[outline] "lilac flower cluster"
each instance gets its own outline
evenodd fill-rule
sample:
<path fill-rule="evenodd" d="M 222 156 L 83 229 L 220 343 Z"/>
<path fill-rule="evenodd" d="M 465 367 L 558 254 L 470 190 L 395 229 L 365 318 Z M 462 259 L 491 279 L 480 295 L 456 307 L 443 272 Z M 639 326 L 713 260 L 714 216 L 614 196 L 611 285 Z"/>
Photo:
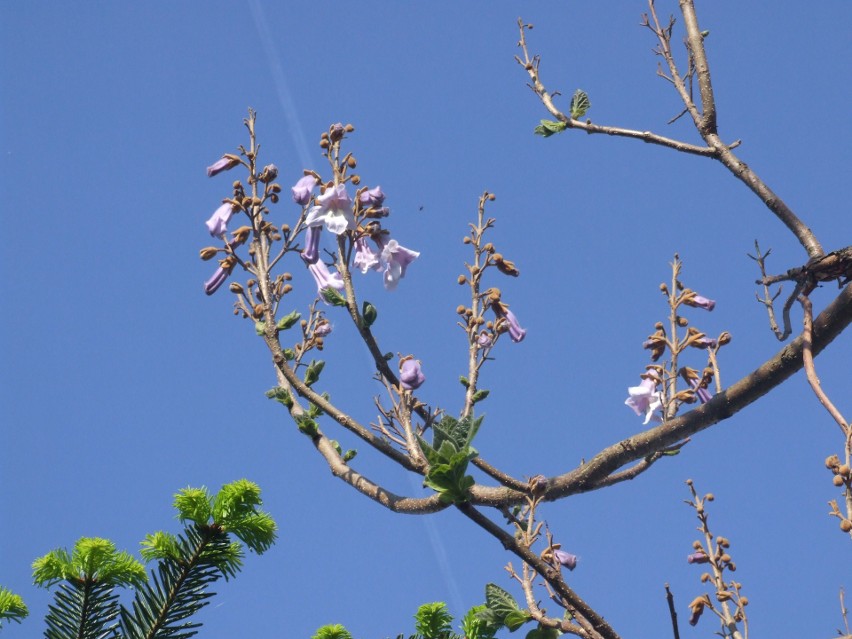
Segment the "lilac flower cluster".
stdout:
<path fill-rule="evenodd" d="M 343 281 L 338 273 L 331 273 L 326 266 L 319 266 L 319 243 L 323 226 L 337 236 L 347 231 L 355 230 L 356 224 L 351 199 L 342 183 L 324 190 L 326 191 L 315 198 L 315 204 L 308 210 L 305 219 L 306 231 L 306 246 L 301 255 L 315 279 L 320 292 L 330 286 L 339 291 L 343 291 Z M 387 239 L 385 233 L 378 229 L 372 233 L 360 234 L 355 240 L 355 254 L 353 265 L 363 273 L 373 270 L 382 271 L 384 285 L 387 290 L 394 290 L 405 275 L 407 266 L 419 256 L 419 252 L 405 248 L 393 239 Z M 293 201 L 302 206 L 308 206 L 313 196 L 313 190 L 318 184 L 316 177 L 311 174 L 303 177 L 292 187 Z M 386 197 L 379 186 L 364 190 L 359 196 L 360 205 L 369 209 L 380 208 Z M 375 250 L 370 244 L 370 240 L 375 246 Z"/>
<path fill-rule="evenodd" d="M 663 406 L 661 392 L 656 390 L 661 381 L 656 371 L 652 369 L 643 374 L 640 386 L 628 387 L 628 398 L 623 402 L 639 416 L 646 416 L 642 424 L 646 425 L 652 421 L 661 423 Z M 652 351 L 652 361 L 656 361 L 663 353 L 666 342 L 660 325 L 658 325 L 658 331 L 642 344 L 644 348 Z M 685 375 L 684 377 L 691 386 L 700 402 L 705 403 L 713 397 L 710 391 L 703 385 L 700 377 L 696 375 Z M 715 308 L 715 301 L 696 294 L 692 292 L 685 298 L 683 303 L 689 306 L 711 311 Z M 716 348 L 718 341 L 705 336 L 691 342 L 692 346 L 707 348 Z"/>

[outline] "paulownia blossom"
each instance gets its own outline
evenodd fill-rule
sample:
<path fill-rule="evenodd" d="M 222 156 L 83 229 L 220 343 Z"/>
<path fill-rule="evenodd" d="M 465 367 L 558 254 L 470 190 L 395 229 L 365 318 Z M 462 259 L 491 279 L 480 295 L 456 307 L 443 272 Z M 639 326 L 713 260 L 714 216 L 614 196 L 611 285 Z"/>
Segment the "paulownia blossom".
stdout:
<path fill-rule="evenodd" d="M 513 342 L 518 343 L 524 339 L 527 331 L 521 327 L 516 317 L 509 308 L 499 301 L 496 301 L 491 303 L 491 307 L 499 321 L 504 319 L 508 326 L 508 332 L 510 337 Z"/>
<path fill-rule="evenodd" d="M 332 273 L 324 262 L 317 260 L 316 262 L 308 265 L 309 270 L 313 276 L 317 285 L 320 296 L 325 302 L 325 298 L 322 294 L 325 289 L 332 288 L 340 292 L 344 290 L 344 283 L 341 275 L 336 271 Z"/>
<path fill-rule="evenodd" d="M 700 295 L 694 294 L 684 300 L 684 304 L 694 307 L 703 309 L 711 312 L 715 307 L 716 302 L 715 301 Z"/>
<path fill-rule="evenodd" d="M 651 420 L 656 421 L 662 421 L 661 416 L 657 413 L 662 411 L 662 402 L 660 392 L 655 391 L 658 381 L 656 377 L 650 374 L 647 378 L 643 378 L 639 386 L 628 388 L 629 397 L 625 400 L 625 404 L 631 408 L 636 414 L 640 416 L 644 413 L 645 417 L 643 424 L 647 425 Z"/>
<path fill-rule="evenodd" d="M 368 189 L 360 194 L 359 199 L 360 203 L 366 208 L 380 207 L 384 201 L 385 195 L 382 191 L 380 186 L 377 186 L 372 189 Z"/>
<path fill-rule="evenodd" d="M 553 549 L 553 557 L 560 565 L 565 567 L 572 571 L 575 569 L 579 558 L 576 555 L 560 549 Z"/>
<path fill-rule="evenodd" d="M 306 233 L 306 247 L 300 254 L 301 258 L 308 264 L 314 264 L 319 258 L 319 245 L 322 229 L 318 227 L 308 227 Z"/>
<path fill-rule="evenodd" d="M 401 387 L 405 390 L 413 390 L 419 388 L 425 380 L 425 375 L 423 374 L 420 361 L 415 359 L 409 355 L 401 360 L 400 365 L 400 372 L 399 379 Z"/>
<path fill-rule="evenodd" d="M 229 202 L 225 202 L 218 208 L 210 218 L 206 221 L 206 225 L 211 236 L 220 238 L 227 232 L 227 225 L 235 210 L 233 204 Z"/>
<path fill-rule="evenodd" d="M 712 395 L 708 389 L 700 386 L 700 381 L 702 380 L 695 378 L 697 379 L 688 380 L 694 391 L 696 396 L 702 404 L 707 402 L 712 399 Z"/>
<path fill-rule="evenodd" d="M 213 177 L 219 173 L 230 169 L 240 164 L 239 158 L 235 156 L 226 154 L 212 165 L 207 168 L 207 177 Z"/>
<path fill-rule="evenodd" d="M 354 229 L 355 225 L 354 216 L 351 209 L 352 202 L 343 184 L 338 184 L 316 198 L 317 204 L 309 210 L 305 220 L 307 226 L 316 226 L 325 225 L 327 229 L 336 235 L 341 235 L 344 231 Z"/>
<path fill-rule="evenodd" d="M 382 243 L 381 261 L 384 269 L 383 278 L 384 285 L 387 290 L 393 290 L 397 287 L 399 280 L 405 276 L 407 266 L 419 256 L 419 252 L 410 250 L 402 246 L 395 240 L 391 239 L 386 243 Z"/>
<path fill-rule="evenodd" d="M 369 243 L 367 236 L 362 236 L 355 240 L 355 255 L 353 263 L 355 267 L 359 269 L 362 274 L 366 274 L 369 270 L 373 269 L 377 270 L 381 268 L 381 263 L 380 254 L 373 250 Z"/>
<path fill-rule="evenodd" d="M 311 199 L 313 190 L 317 184 L 317 179 L 312 175 L 305 175 L 291 188 L 293 201 L 302 206 L 305 206 Z"/>
<path fill-rule="evenodd" d="M 688 563 L 693 564 L 702 564 L 710 562 L 710 557 L 703 552 L 699 551 L 692 554 L 688 555 L 687 559 Z"/>

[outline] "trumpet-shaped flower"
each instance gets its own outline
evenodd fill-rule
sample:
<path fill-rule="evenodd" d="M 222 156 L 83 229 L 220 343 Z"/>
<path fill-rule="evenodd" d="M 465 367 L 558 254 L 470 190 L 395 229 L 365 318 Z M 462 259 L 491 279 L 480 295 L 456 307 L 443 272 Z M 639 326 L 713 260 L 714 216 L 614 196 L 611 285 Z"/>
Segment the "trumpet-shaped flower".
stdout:
<path fill-rule="evenodd" d="M 377 270 L 381 268 L 381 263 L 380 254 L 373 250 L 369 244 L 367 236 L 361 236 L 355 242 L 355 249 L 354 266 L 360 270 L 362 274 L 366 274 L 369 270 L 373 269 Z"/>
<path fill-rule="evenodd" d="M 230 270 L 220 266 L 204 284 L 204 289 L 207 296 L 211 295 L 216 292 L 221 285 L 227 280 Z"/>
<path fill-rule="evenodd" d="M 319 257 L 319 243 L 322 231 L 321 227 L 308 227 L 306 233 L 306 247 L 300 254 L 301 258 L 308 264 L 312 264 L 318 261 Z"/>
<path fill-rule="evenodd" d="M 317 204 L 308 211 L 305 222 L 309 226 L 319 226 L 323 224 L 335 235 L 339 235 L 348 229 L 354 229 L 355 225 L 354 216 L 351 209 L 351 200 L 343 184 L 338 184 L 316 198 Z"/>
<path fill-rule="evenodd" d="M 694 563 L 699 564 L 707 563 L 711 560 L 708 555 L 701 551 L 698 551 L 694 553 L 687 556 L 687 560 L 690 565 Z"/>
<path fill-rule="evenodd" d="M 413 390 L 419 388 L 425 380 L 425 376 L 422 371 L 421 364 L 418 360 L 413 359 L 413 357 L 409 356 L 404 358 L 400 365 L 400 373 L 399 378 L 401 387 L 406 390 Z"/>
<path fill-rule="evenodd" d="M 212 165 L 207 168 L 207 176 L 212 177 L 222 172 L 230 169 L 238 165 L 240 161 L 238 157 L 230 155 L 225 155 Z"/>
<path fill-rule="evenodd" d="M 716 302 L 715 301 L 700 295 L 694 294 L 687 298 L 684 303 L 689 306 L 703 309 L 711 312 L 715 307 Z"/>
<path fill-rule="evenodd" d="M 207 221 L 206 225 L 211 236 L 220 238 L 227 232 L 227 225 L 234 212 L 234 206 L 230 202 L 226 202 L 221 205 Z"/>
<path fill-rule="evenodd" d="M 382 191 L 380 186 L 376 186 L 375 188 L 367 190 L 361 193 L 359 197 L 360 203 L 366 208 L 381 207 L 386 195 Z"/>
<path fill-rule="evenodd" d="M 312 175 L 305 175 L 291 188 L 293 200 L 299 205 L 304 206 L 310 201 L 313 190 L 317 184 L 317 179 Z"/>
<path fill-rule="evenodd" d="M 513 342 L 518 343 L 524 339 L 527 331 L 521 327 L 515 315 L 501 302 L 493 302 L 491 306 L 498 320 L 504 320 L 508 326 L 509 336 Z"/>
<path fill-rule="evenodd" d="M 662 409 L 661 393 L 655 391 L 658 380 L 656 377 L 650 376 L 641 381 L 639 386 L 628 388 L 629 397 L 625 402 L 636 414 L 640 416 L 644 413 L 645 417 L 643 424 L 647 424 L 651 421 L 661 421 L 659 413 Z"/>
<path fill-rule="evenodd" d="M 397 287 L 399 280 L 405 276 L 407 266 L 419 256 L 419 252 L 410 250 L 402 246 L 395 240 L 391 239 L 387 243 L 382 245 L 382 249 L 381 258 L 384 269 L 384 273 L 383 277 L 384 285 L 387 290 L 393 290 Z"/>
<path fill-rule="evenodd" d="M 693 389 L 695 394 L 699 401 L 703 404 L 709 401 L 713 396 L 708 389 L 700 386 L 701 379 L 691 379 L 689 382 Z"/>
<path fill-rule="evenodd" d="M 344 290 L 344 283 L 341 275 L 336 271 L 332 273 L 324 262 L 317 260 L 316 262 L 308 265 L 309 270 L 313 276 L 317 285 L 320 296 L 325 300 L 322 294 L 325 289 L 332 288 L 340 292 Z"/>
<path fill-rule="evenodd" d="M 579 558 L 576 555 L 560 549 L 553 549 L 553 557 L 560 565 L 565 567 L 572 571 L 575 569 Z"/>

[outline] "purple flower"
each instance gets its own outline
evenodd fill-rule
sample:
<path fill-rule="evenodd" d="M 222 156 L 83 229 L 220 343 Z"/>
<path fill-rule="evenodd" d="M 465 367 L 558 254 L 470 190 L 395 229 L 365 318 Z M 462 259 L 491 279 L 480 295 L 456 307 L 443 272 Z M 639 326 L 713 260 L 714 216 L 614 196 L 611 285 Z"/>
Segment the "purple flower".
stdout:
<path fill-rule="evenodd" d="M 477 345 L 481 348 L 490 347 L 493 343 L 493 336 L 489 333 L 485 331 L 482 331 L 477 338 Z"/>
<path fill-rule="evenodd" d="M 650 376 L 642 379 L 639 386 L 628 388 L 629 397 L 625 401 L 625 405 L 629 406 L 636 414 L 640 416 L 644 413 L 645 417 L 643 424 L 648 424 L 652 419 L 655 421 L 661 421 L 661 417 L 655 413 L 662 410 L 662 403 L 660 393 L 655 391 L 658 380 L 656 376 Z"/>
<path fill-rule="evenodd" d="M 211 236 L 220 238 L 227 232 L 227 225 L 234 212 L 234 206 L 229 202 L 225 202 L 218 208 L 206 223 Z"/>
<path fill-rule="evenodd" d="M 325 289 L 332 288 L 340 292 L 344 290 L 344 283 L 341 275 L 337 272 L 332 273 L 324 262 L 317 260 L 316 262 L 308 265 L 308 269 L 314 277 L 321 297 L 325 300 L 322 293 Z"/>
<path fill-rule="evenodd" d="M 693 294 L 685 299 L 684 303 L 689 306 L 703 309 L 711 312 L 714 308 L 716 303 L 715 301 L 696 294 Z"/>
<path fill-rule="evenodd" d="M 207 177 L 213 177 L 219 173 L 230 169 L 238 165 L 240 162 L 239 158 L 235 156 L 226 154 L 212 165 L 207 168 Z"/>
<path fill-rule="evenodd" d="M 699 348 L 715 348 L 719 342 L 717 340 L 705 336 L 691 342 L 690 345 Z"/>
<path fill-rule="evenodd" d="M 401 246 L 396 240 L 391 239 L 386 243 L 382 243 L 382 250 L 381 257 L 384 268 L 384 272 L 383 279 L 386 290 L 394 290 L 397 286 L 400 279 L 405 276 L 407 266 L 419 256 L 419 252 L 413 251 Z"/>
<path fill-rule="evenodd" d="M 208 296 L 213 294 L 227 279 L 231 269 L 226 269 L 220 266 L 204 284 L 204 288 L 205 292 Z"/>
<path fill-rule="evenodd" d="M 703 552 L 699 551 L 692 554 L 688 555 L 687 560 L 689 564 L 701 564 L 708 563 L 711 559 Z"/>
<path fill-rule="evenodd" d="M 526 330 L 522 328 L 514 314 L 501 302 L 494 302 L 490 305 L 498 320 L 505 320 L 508 324 L 508 330 L 511 340 L 516 343 L 520 342 L 525 338 Z"/>
<path fill-rule="evenodd" d="M 313 190 L 317 184 L 317 179 L 312 175 L 304 175 L 292 188 L 292 195 L 294 202 L 302 206 L 304 206 L 310 201 Z"/>
<path fill-rule="evenodd" d="M 300 254 L 301 258 L 308 264 L 312 264 L 318 261 L 319 255 L 319 243 L 322 231 L 321 227 L 308 227 L 306 234 L 306 247 Z"/>
<path fill-rule="evenodd" d="M 560 565 L 565 567 L 572 571 L 575 569 L 579 558 L 575 555 L 560 549 L 553 549 L 553 557 Z"/>
<path fill-rule="evenodd" d="M 332 332 L 332 325 L 329 321 L 325 320 L 321 320 L 316 326 L 312 334 L 317 337 L 324 337 L 328 335 Z"/>
<path fill-rule="evenodd" d="M 328 230 L 338 236 L 348 229 L 354 229 L 355 225 L 354 217 L 351 208 L 351 200 L 343 184 L 338 184 L 316 198 L 317 204 L 309 210 L 305 220 L 307 226 L 318 226 L 324 224 Z"/>
<path fill-rule="evenodd" d="M 373 269 L 377 270 L 381 268 L 381 264 L 380 255 L 369 245 L 367 236 L 361 236 L 355 242 L 355 251 L 354 266 L 360 270 L 362 274 L 366 274 L 368 270 Z"/>
<path fill-rule="evenodd" d="M 696 396 L 702 404 L 707 402 L 712 399 L 712 395 L 708 389 L 700 387 L 700 379 L 695 378 L 688 381 L 694 390 Z"/>
<path fill-rule="evenodd" d="M 425 376 L 422 371 L 420 361 L 416 360 L 411 356 L 402 359 L 400 365 L 400 373 L 399 378 L 401 387 L 405 390 L 413 390 L 419 388 L 425 380 Z"/>
<path fill-rule="evenodd" d="M 380 186 L 376 186 L 375 188 L 367 190 L 361 193 L 359 197 L 360 203 L 367 208 L 382 207 L 381 206 L 385 198 L 385 194 L 381 190 Z"/>

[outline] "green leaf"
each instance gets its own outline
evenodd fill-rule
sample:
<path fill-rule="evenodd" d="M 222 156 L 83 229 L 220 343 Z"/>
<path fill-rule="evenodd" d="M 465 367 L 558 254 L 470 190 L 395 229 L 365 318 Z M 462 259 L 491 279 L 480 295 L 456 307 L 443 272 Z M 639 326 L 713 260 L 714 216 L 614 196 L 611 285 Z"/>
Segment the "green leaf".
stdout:
<path fill-rule="evenodd" d="M 285 316 L 280 318 L 276 326 L 280 330 L 287 330 L 290 328 L 300 319 L 301 315 L 297 311 L 293 311 Z"/>
<path fill-rule="evenodd" d="M 21 597 L 5 587 L 0 586 L 0 629 L 4 620 L 13 621 L 20 623 L 24 618 L 28 616 L 29 612 Z"/>
<path fill-rule="evenodd" d="M 571 119 L 577 119 L 582 118 L 590 108 L 590 101 L 588 96 L 584 91 L 577 89 L 572 98 L 570 105 Z"/>
<path fill-rule="evenodd" d="M 265 335 L 266 323 L 262 321 L 259 321 L 255 323 L 255 330 L 257 335 L 259 336 L 263 336 Z"/>
<path fill-rule="evenodd" d="M 320 375 L 325 365 L 324 360 L 312 360 L 308 366 L 304 376 L 304 383 L 309 387 L 319 380 Z"/>
<path fill-rule="evenodd" d="M 519 607 L 512 595 L 495 584 L 490 583 L 485 586 L 486 605 L 494 614 L 499 623 L 503 624 L 505 619 L 508 614 L 515 611 L 519 611 Z"/>
<path fill-rule="evenodd" d="M 294 349 L 287 348 L 282 351 L 284 357 L 286 361 L 291 361 L 295 359 L 295 354 L 293 350 Z"/>
<path fill-rule="evenodd" d="M 555 628 L 549 628 L 540 626 L 529 631 L 524 639 L 557 639 L 561 634 L 559 630 Z"/>
<path fill-rule="evenodd" d="M 362 305 L 362 316 L 364 323 L 365 327 L 369 327 L 373 325 L 377 318 L 377 311 L 376 307 L 369 302 L 364 301 Z"/>
<path fill-rule="evenodd" d="M 470 384 L 468 379 L 464 376 L 460 376 L 459 379 L 460 382 L 464 388 L 468 388 Z"/>
<path fill-rule="evenodd" d="M 292 408 L 294 404 L 293 400 L 289 392 L 282 387 L 275 387 L 275 388 L 268 390 L 265 394 L 267 398 L 272 399 L 282 404 L 288 408 Z"/>
<path fill-rule="evenodd" d="M 540 135 L 544 137 L 550 137 L 550 136 L 563 131 L 567 128 L 567 123 L 559 121 L 543 120 L 539 126 L 535 127 L 534 132 L 536 135 Z"/>
<path fill-rule="evenodd" d="M 524 610 L 510 611 L 504 619 L 504 625 L 512 632 L 518 629 L 532 618 L 528 611 Z"/>
<path fill-rule="evenodd" d="M 452 632 L 451 624 L 453 618 L 447 610 L 446 604 L 442 602 L 435 602 L 421 605 L 418 609 L 415 615 L 415 624 L 416 632 L 425 639 L 442 639 Z"/>
<path fill-rule="evenodd" d="M 479 389 L 481 390 L 476 391 L 472 397 L 471 400 L 474 404 L 483 400 L 487 398 L 491 391 L 483 389 Z"/>
<path fill-rule="evenodd" d="M 461 625 L 462 632 L 466 639 L 494 639 L 496 632 L 500 629 L 501 625 L 494 622 L 493 615 L 484 604 L 474 607 L 469 610 L 462 620 Z"/>
<path fill-rule="evenodd" d="M 318 424 L 311 418 L 306 415 L 303 415 L 296 418 L 295 419 L 298 429 L 303 433 L 311 437 L 317 436 L 318 432 Z"/>
<path fill-rule="evenodd" d="M 351 634 L 342 624 L 335 624 L 331 625 L 326 625 L 319 628 L 313 636 L 312 639 L 353 639 Z"/>
<path fill-rule="evenodd" d="M 355 458 L 357 454 L 357 450 L 355 449 L 349 449 L 344 452 L 344 453 L 342 457 L 344 462 L 348 462 Z"/>
<path fill-rule="evenodd" d="M 329 304 L 336 306 L 346 306 L 346 300 L 337 289 L 330 287 L 326 287 L 320 291 L 321 297 Z"/>

